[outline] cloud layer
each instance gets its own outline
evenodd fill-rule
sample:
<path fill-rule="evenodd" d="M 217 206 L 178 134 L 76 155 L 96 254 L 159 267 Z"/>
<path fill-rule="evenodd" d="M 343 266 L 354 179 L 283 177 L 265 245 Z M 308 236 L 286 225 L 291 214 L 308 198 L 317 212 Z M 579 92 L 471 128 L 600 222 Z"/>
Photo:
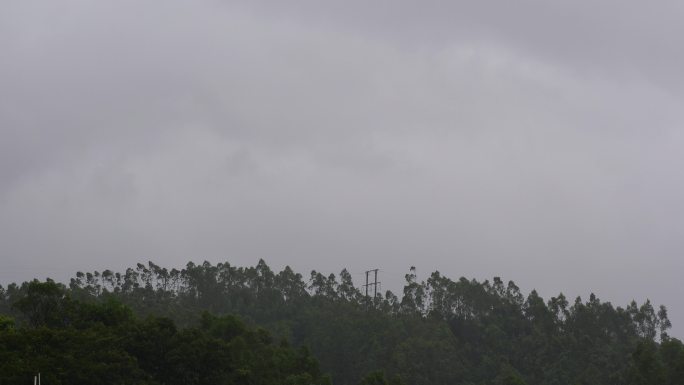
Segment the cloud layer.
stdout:
<path fill-rule="evenodd" d="M 677 286 L 684 263 L 680 255 L 684 241 L 682 94 L 681 2 L 663 2 L 648 7 L 638 2 L 491 1 L 471 2 L 348 1 L 342 6 L 316 1 L 267 2 L 105 1 L 9 1 L 0 5 L 0 233 L 0 283 L 50 275 L 65 280 L 74 270 L 120 269 L 142 260 L 177 266 L 190 259 L 252 264 L 261 256 L 277 268 L 289 264 L 301 271 L 382 268 L 386 284 L 394 290 L 411 264 L 426 272 L 437 269 L 448 275 L 483 278 L 500 275 L 547 295 L 595 293 L 617 303 L 648 297 L 670 307 L 675 326 L 684 322 Z"/>

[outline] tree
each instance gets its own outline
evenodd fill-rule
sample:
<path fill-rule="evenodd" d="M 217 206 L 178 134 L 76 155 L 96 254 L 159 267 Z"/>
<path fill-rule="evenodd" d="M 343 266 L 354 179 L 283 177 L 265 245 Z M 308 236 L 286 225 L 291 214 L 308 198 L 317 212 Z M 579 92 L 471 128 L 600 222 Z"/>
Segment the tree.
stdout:
<path fill-rule="evenodd" d="M 665 383 L 665 371 L 661 360 L 659 356 L 658 347 L 656 342 L 644 340 L 638 344 L 636 350 L 632 356 L 632 364 L 627 377 L 627 381 L 629 385 L 646 385 L 661 384 Z"/>
<path fill-rule="evenodd" d="M 33 281 L 28 284 L 26 295 L 14 303 L 14 307 L 22 312 L 28 321 L 29 325 L 33 327 L 65 325 L 69 320 L 65 318 L 65 311 L 68 304 L 68 299 L 64 287 L 51 280 L 45 282 Z"/>

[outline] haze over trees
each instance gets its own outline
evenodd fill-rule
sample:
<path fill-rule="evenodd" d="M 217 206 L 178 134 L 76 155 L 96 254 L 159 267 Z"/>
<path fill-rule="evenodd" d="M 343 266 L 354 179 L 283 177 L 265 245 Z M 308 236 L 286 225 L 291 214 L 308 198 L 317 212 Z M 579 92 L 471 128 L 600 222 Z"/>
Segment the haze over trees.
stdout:
<path fill-rule="evenodd" d="M 534 291 L 524 295 L 513 282 L 452 279 L 435 272 L 425 281 L 419 281 L 411 268 L 401 295 L 388 292 L 373 298 L 360 292 L 345 269 L 337 275 L 313 271 L 305 278 L 288 267 L 274 273 L 262 259 L 255 267 L 188 263 L 184 269 L 170 269 L 148 262 L 122 272 L 78 272 L 67 286 L 53 281 L 12 284 L 0 290 L 0 384 L 24 383 L 41 369 L 49 383 L 234 384 L 472 384 L 684 384 L 684 345 L 666 333 L 671 326 L 665 307 L 655 307 L 649 302 L 617 307 L 592 295 L 586 300 L 566 298 L 562 293 L 545 301 Z"/>

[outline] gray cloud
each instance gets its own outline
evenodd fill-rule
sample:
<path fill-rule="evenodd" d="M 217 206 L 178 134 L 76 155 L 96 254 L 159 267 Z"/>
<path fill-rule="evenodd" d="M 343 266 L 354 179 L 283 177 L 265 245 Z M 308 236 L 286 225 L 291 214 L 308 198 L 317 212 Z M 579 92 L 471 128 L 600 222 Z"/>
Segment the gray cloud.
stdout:
<path fill-rule="evenodd" d="M 484 278 L 500 275 L 547 295 L 596 293 L 618 304 L 647 297 L 669 305 L 675 325 L 684 321 L 677 297 L 684 227 L 681 110 L 682 95 L 679 2 L 661 2 L 648 8 L 636 2 L 397 2 L 345 2 L 344 6 L 304 0 L 286 3 L 149 1 L 90 2 L 74 0 L 57 4 L 46 1 L 9 1 L 0 5 L 0 238 L 1 282 L 49 275 L 65 280 L 74 270 L 120 269 L 142 260 L 178 265 L 190 259 L 252 264 L 261 256 L 278 268 L 288 263 L 301 271 L 382 268 L 386 284 L 396 289 L 409 265 L 417 265 L 424 273 L 436 268 L 448 275 Z"/>

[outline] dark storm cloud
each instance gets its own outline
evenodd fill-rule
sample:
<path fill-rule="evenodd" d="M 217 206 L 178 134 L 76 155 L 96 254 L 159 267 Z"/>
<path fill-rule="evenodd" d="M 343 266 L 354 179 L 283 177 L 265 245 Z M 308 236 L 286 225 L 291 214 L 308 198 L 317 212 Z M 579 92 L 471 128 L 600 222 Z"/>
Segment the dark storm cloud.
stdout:
<path fill-rule="evenodd" d="M 480 278 L 502 275 L 549 296 L 562 290 L 571 295 L 593 292 L 620 304 L 635 296 L 669 304 L 676 324 L 684 319 L 677 296 L 684 228 L 681 113 L 683 55 L 680 42 L 682 6 L 676 1 L 648 5 L 636 2 L 489 1 L 473 2 L 239 2 L 129 1 L 95 2 L 6 1 L 0 7 L 0 236 L 3 282 L 49 275 L 64 279 L 75 270 L 122 268 L 143 259 L 176 266 L 190 259 L 229 260 L 237 264 L 251 264 L 261 256 L 278 268 L 288 263 L 301 271 L 384 268 L 385 281 L 396 287 L 408 266 Z"/>

